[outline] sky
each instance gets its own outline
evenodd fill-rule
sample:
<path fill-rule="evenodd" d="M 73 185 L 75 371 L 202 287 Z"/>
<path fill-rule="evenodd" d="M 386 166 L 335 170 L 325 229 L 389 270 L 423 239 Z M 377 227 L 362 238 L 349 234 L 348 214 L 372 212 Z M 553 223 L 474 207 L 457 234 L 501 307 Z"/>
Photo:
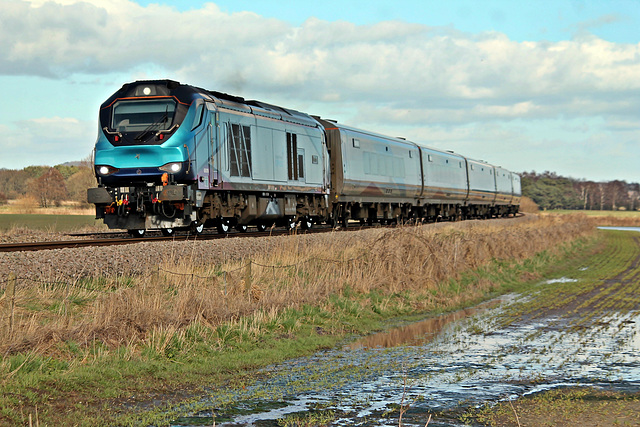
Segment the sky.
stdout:
<path fill-rule="evenodd" d="M 450 150 L 515 171 L 548 171 L 582 180 L 640 182 L 640 0 L 549 0 L 527 1 L 501 0 L 383 0 L 324 0 L 304 1 L 262 0 L 177 1 L 117 0 L 0 0 L 0 168 L 18 169 L 31 165 L 52 165 L 89 158 L 98 133 L 98 106 L 125 83 L 142 79 L 172 79 L 185 83 L 279 105 L 391 136 L 401 136 L 431 147 Z"/>

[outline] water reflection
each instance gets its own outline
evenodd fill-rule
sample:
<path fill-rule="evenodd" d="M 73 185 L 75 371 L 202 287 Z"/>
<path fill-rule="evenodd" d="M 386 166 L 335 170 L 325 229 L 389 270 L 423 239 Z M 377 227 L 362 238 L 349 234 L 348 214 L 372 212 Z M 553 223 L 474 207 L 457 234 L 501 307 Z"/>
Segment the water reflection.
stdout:
<path fill-rule="evenodd" d="M 333 416 L 323 425 L 340 426 L 363 426 L 398 425 L 398 405 L 402 402 L 414 402 L 403 418 L 403 425 L 424 426 L 429 415 L 436 415 L 429 426 L 468 426 L 459 416 L 467 408 L 562 386 L 591 385 L 634 391 L 640 390 L 640 312 L 632 310 L 623 313 L 615 312 L 602 316 L 590 327 L 555 313 L 522 321 L 502 322 L 498 315 L 508 311 L 497 301 L 368 337 L 342 349 L 329 350 L 268 367 L 261 371 L 264 378 L 242 389 L 216 390 L 202 401 L 205 409 L 180 419 L 173 425 L 190 426 L 214 421 L 219 426 L 253 425 L 258 426 L 275 426 L 286 417 L 330 412 Z"/>
<path fill-rule="evenodd" d="M 494 308 L 506 299 L 506 297 L 486 302 L 474 307 L 461 310 L 455 312 L 424 320 L 416 323 L 396 328 L 389 331 L 379 333 L 368 336 L 350 344 L 346 348 L 353 350 L 372 348 L 388 348 L 403 345 L 422 345 L 430 341 L 440 333 L 446 325 L 456 321 L 482 313 L 491 308 Z"/>

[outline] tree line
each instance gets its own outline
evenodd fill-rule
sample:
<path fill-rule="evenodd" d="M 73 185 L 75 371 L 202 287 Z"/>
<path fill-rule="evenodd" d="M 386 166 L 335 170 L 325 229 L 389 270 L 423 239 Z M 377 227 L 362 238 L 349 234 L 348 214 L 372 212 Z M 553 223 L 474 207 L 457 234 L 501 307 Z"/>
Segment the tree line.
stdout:
<path fill-rule="evenodd" d="M 616 180 L 605 182 L 597 182 L 564 177 L 560 176 L 553 172 L 546 171 L 540 174 L 533 171 L 522 173 L 522 193 L 533 200 L 541 209 L 568 209 L 591 210 L 635 210 L 640 208 L 640 184 Z"/>
<path fill-rule="evenodd" d="M 5 203 L 9 200 L 31 198 L 36 201 L 39 206 L 43 207 L 60 206 L 63 201 L 74 201 L 84 208 L 89 206 L 86 200 L 86 190 L 97 185 L 93 170 L 89 161 L 84 161 L 76 165 L 38 166 L 30 166 L 20 170 L 0 169 L 0 204 Z"/>

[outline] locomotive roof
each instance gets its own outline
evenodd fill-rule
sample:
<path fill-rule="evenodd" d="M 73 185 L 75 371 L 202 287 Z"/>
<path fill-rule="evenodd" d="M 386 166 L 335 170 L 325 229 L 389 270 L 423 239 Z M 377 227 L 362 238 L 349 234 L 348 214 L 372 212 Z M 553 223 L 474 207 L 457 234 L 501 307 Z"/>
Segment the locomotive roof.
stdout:
<path fill-rule="evenodd" d="M 195 100 L 201 98 L 207 98 L 227 108 L 243 111 L 250 111 L 256 114 L 317 128 L 318 123 L 308 114 L 256 100 L 247 100 L 242 97 L 222 92 L 210 90 L 185 84 L 172 80 L 139 80 L 134 82 L 124 84 L 121 88 L 102 104 L 102 109 L 109 107 L 116 99 L 139 97 L 172 96 L 182 103 L 190 104 Z M 145 92 L 145 88 L 150 88 Z"/>

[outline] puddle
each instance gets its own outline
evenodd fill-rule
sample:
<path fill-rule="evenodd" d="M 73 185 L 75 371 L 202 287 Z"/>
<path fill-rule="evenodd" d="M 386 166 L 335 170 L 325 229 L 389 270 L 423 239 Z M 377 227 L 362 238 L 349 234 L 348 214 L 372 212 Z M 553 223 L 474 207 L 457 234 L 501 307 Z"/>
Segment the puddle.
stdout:
<path fill-rule="evenodd" d="M 572 283 L 577 282 L 577 279 L 575 279 L 564 277 L 560 277 L 562 278 L 551 279 L 544 282 L 542 283 L 546 284 L 563 283 Z M 583 271 L 585 270 L 580 270 Z"/>
<path fill-rule="evenodd" d="M 627 231 L 633 231 L 640 232 L 640 227 L 625 227 L 607 226 L 599 226 L 598 229 L 607 230 Z"/>
<path fill-rule="evenodd" d="M 406 426 L 424 426 L 430 414 L 435 416 L 428 426 L 456 426 L 469 425 L 459 419 L 464 410 L 490 402 L 513 398 L 558 387 L 585 385 L 629 391 L 640 391 L 640 312 L 611 313 L 599 319 L 593 327 L 570 327 L 563 318 L 551 316 L 520 323 L 502 324 L 499 319 L 504 306 L 513 302 L 512 298 L 428 320 L 362 339 L 351 345 L 288 361 L 261 371 L 263 379 L 240 390 L 216 390 L 203 397 L 199 407 L 184 411 L 190 414 L 176 420 L 175 426 L 215 425 L 222 426 L 250 425 L 261 426 L 296 425 L 283 423 L 282 419 L 293 415 L 324 417 L 322 425 L 341 426 L 363 426 L 398 425 L 398 405 L 411 403 L 402 420 Z"/>

